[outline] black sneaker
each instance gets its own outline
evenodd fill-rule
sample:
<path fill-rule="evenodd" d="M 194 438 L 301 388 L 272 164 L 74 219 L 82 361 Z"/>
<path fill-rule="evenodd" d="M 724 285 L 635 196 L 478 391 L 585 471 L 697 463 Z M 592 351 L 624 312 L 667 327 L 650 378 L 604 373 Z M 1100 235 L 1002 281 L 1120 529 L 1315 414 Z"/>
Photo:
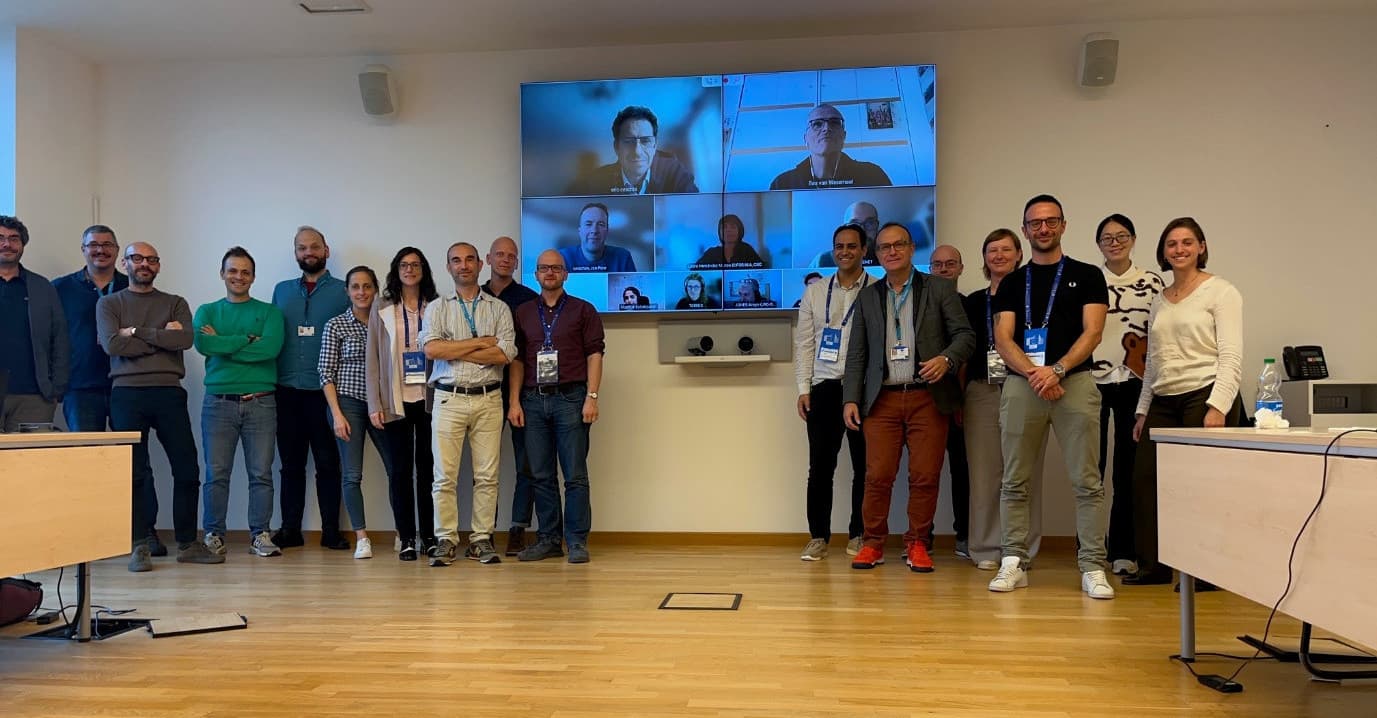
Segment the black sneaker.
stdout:
<path fill-rule="evenodd" d="M 585 544 L 572 544 L 569 546 L 568 559 L 568 563 L 573 564 L 589 563 L 590 559 L 589 552 Z"/>
<path fill-rule="evenodd" d="M 147 545 L 149 549 L 149 555 L 156 557 L 165 557 L 169 555 L 168 549 L 156 530 L 150 530 Z"/>
<path fill-rule="evenodd" d="M 285 548 L 300 547 L 304 546 L 304 537 L 299 529 L 289 529 L 284 527 L 280 529 L 272 535 L 271 539 L 273 544 L 280 548 Z"/>
<path fill-rule="evenodd" d="M 420 539 L 420 550 L 429 557 L 433 557 L 438 549 L 438 543 L 436 539 L 432 537 L 433 538 L 424 538 Z"/>
<path fill-rule="evenodd" d="M 500 563 L 501 559 L 490 540 L 484 539 L 471 543 L 465 553 L 465 558 L 477 561 L 482 564 L 493 564 Z"/>
<path fill-rule="evenodd" d="M 322 547 L 333 550 L 350 550 L 350 545 L 343 535 L 338 533 L 332 534 L 322 534 L 321 543 Z"/>
<path fill-rule="evenodd" d="M 438 567 L 449 566 L 456 560 L 457 548 L 455 543 L 447 539 L 442 539 L 438 543 L 434 553 L 431 557 L 429 563 L 430 567 Z"/>
<path fill-rule="evenodd" d="M 532 561 L 537 561 L 549 558 L 556 558 L 564 556 L 560 543 L 556 541 L 541 540 L 541 541 L 522 550 L 518 555 L 518 560 L 523 562 Z"/>

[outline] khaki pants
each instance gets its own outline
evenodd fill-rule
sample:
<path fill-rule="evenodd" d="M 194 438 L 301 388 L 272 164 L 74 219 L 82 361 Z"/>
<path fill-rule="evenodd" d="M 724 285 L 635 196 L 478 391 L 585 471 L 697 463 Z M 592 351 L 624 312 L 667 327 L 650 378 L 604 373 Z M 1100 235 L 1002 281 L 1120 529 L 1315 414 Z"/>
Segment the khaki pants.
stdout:
<path fill-rule="evenodd" d="M 1003 556 L 1017 556 L 1026 564 L 1029 559 L 1030 508 L 1031 502 L 1029 489 L 1035 465 L 1039 467 L 1049 425 L 1054 429 L 1065 461 L 1075 500 L 1079 568 L 1082 572 L 1107 569 L 1105 543 L 1108 515 L 1104 499 L 1103 480 L 1098 471 L 1100 394 L 1089 372 L 1078 372 L 1067 376 L 1061 383 L 1066 395 L 1056 401 L 1045 401 L 1037 396 L 1023 377 L 1011 375 L 1004 385 L 1001 400 L 1002 445 L 1005 467 L 1001 491 L 1001 514 L 1003 530 Z"/>
<path fill-rule="evenodd" d="M 970 488 L 969 503 L 969 553 L 973 562 L 990 561 L 999 563 L 1002 553 L 1002 534 L 1000 514 L 1000 496 L 1004 470 L 1004 458 L 1001 445 L 1000 406 L 1001 386 L 972 381 L 966 388 L 964 398 L 964 431 L 969 463 Z M 1047 442 L 1044 438 L 1030 476 L 1029 497 L 1028 557 L 1033 560 L 1039 552 L 1042 533 L 1042 512 L 1041 508 L 1044 456 Z"/>
<path fill-rule="evenodd" d="M 495 527 L 499 488 L 499 470 L 502 418 L 502 404 L 500 390 L 478 395 L 466 395 L 437 391 L 434 398 L 432 424 L 432 447 L 435 463 L 432 493 L 434 501 L 436 538 L 458 543 L 458 502 L 456 490 L 465 441 L 469 443 L 474 475 L 470 542 L 491 538 Z"/>

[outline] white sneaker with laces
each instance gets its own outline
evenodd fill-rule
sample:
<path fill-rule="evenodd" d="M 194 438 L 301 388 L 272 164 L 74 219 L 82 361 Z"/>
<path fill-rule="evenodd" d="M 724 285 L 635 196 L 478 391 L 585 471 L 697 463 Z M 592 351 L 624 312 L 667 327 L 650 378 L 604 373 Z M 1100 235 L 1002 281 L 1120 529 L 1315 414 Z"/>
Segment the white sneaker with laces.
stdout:
<path fill-rule="evenodd" d="M 1090 597 L 1096 599 L 1114 599 L 1115 591 L 1108 581 L 1104 570 L 1095 570 L 1082 573 L 1082 590 Z"/>
<path fill-rule="evenodd" d="M 356 543 L 356 549 L 354 555 L 354 559 L 368 559 L 373 557 L 370 538 L 359 538 Z"/>
<path fill-rule="evenodd" d="M 1021 566 L 1021 560 L 1015 556 L 1007 556 L 1002 559 L 997 575 L 988 584 L 989 590 L 993 592 L 1011 592 L 1019 588 L 1025 588 L 1028 584 L 1026 572 Z"/>
<path fill-rule="evenodd" d="M 1138 566 L 1135 560 L 1124 559 L 1117 559 L 1112 562 L 1112 573 L 1119 576 L 1132 575 L 1138 573 Z"/>
<path fill-rule="evenodd" d="M 802 552 L 800 558 L 804 561 L 818 561 L 827 557 L 828 553 L 828 548 L 827 543 L 824 539 L 814 538 L 809 541 Z"/>

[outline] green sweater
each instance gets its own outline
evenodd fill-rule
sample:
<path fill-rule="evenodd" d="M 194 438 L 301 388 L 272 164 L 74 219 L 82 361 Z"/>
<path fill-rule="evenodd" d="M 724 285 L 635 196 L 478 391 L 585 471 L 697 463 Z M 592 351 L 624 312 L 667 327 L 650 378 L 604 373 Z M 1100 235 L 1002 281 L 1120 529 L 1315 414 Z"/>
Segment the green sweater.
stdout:
<path fill-rule="evenodd" d="M 198 307 L 194 317 L 194 347 L 206 358 L 205 386 L 207 394 L 248 394 L 274 390 L 277 377 L 276 359 L 283 345 L 284 323 L 282 312 L 274 305 L 254 299 L 237 303 L 224 299 Z M 215 335 L 203 333 L 206 326 L 213 327 Z"/>

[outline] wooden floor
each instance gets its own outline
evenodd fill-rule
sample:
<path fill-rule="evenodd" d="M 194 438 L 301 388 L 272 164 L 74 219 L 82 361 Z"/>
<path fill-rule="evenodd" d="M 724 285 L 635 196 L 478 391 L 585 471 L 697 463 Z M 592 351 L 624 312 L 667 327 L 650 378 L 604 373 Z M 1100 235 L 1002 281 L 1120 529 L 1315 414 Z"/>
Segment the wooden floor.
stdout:
<path fill-rule="evenodd" d="M 1313 683 L 1296 664 L 1254 663 L 1239 678 L 1246 692 L 1225 696 L 1202 687 L 1167 655 L 1177 651 L 1176 601 L 1170 587 L 1122 588 L 1116 601 L 1085 599 L 1068 551 L 1041 555 L 1029 589 L 1001 596 L 984 588 L 990 576 L 943 551 L 934 574 L 911 574 L 898 559 L 873 571 L 852 571 L 839 546 L 824 563 L 800 563 L 795 546 L 593 546 L 593 562 L 579 567 L 557 561 L 489 566 L 464 561 L 442 570 L 398 561 L 377 538 L 379 557 L 366 561 L 308 546 L 271 560 L 253 557 L 237 542 L 223 566 L 196 566 L 157 558 L 152 574 L 129 574 L 120 559 L 95 566 L 95 603 L 160 618 L 230 610 L 249 616 L 248 630 L 154 639 L 141 630 L 91 644 L 19 639 L 36 628 L 30 623 L 0 630 L 0 712 L 5 718 L 71 716 L 215 717 L 300 716 L 734 716 L 1377 716 L 1377 683 Z M 1267 610 L 1230 594 L 1199 596 L 1199 650 L 1242 653 L 1236 634 L 1261 633 Z M 742 593 L 739 611 L 657 611 L 668 592 Z M 45 582 L 46 605 L 56 606 L 56 571 L 31 577 Z M 1201 659 L 1201 672 L 1231 673 L 1234 661 Z M 1279 619 L 1276 632 L 1295 637 L 1298 624 Z M 62 592 L 71 602 L 76 585 L 69 571 Z"/>

